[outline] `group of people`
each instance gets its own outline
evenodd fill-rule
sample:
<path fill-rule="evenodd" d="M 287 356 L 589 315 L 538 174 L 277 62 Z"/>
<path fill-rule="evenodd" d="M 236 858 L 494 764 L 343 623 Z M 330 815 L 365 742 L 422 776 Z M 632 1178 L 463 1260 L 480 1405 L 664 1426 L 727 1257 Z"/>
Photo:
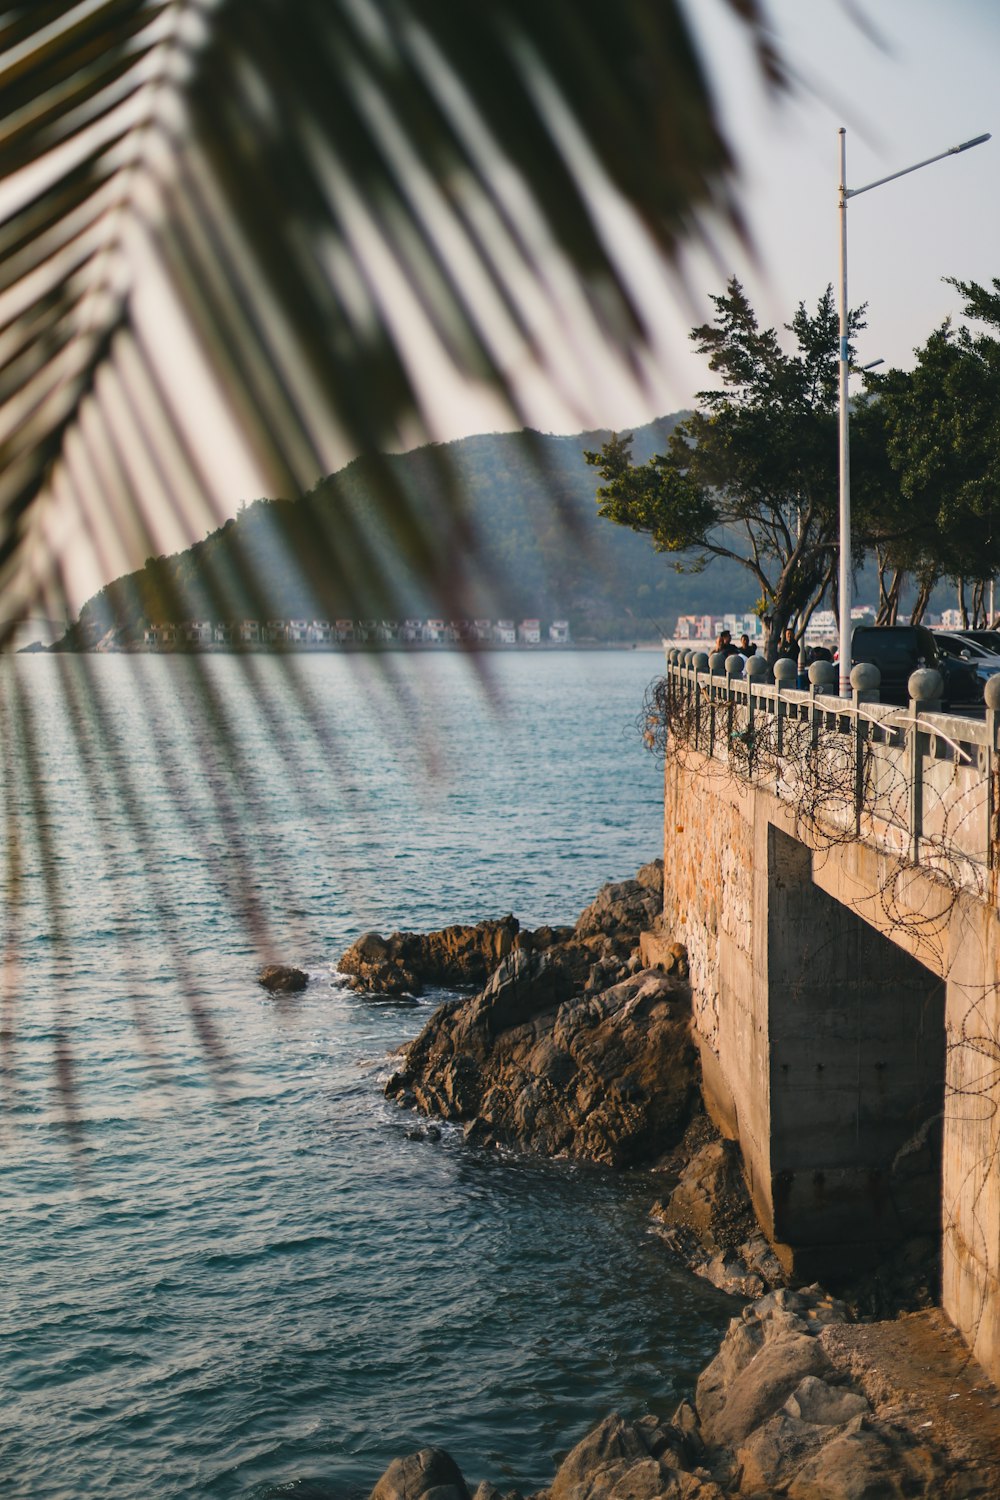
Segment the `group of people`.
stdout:
<path fill-rule="evenodd" d="M 789 659 L 799 664 L 800 669 L 804 669 L 814 661 L 833 661 L 834 657 L 829 648 L 822 646 L 801 649 L 793 628 L 789 626 L 784 631 L 778 643 L 776 659 Z M 733 644 L 731 632 L 725 628 L 719 633 L 714 650 L 725 657 L 739 653 L 745 662 L 757 652 L 756 644 L 751 641 L 747 632 L 741 633 L 739 645 Z"/>
<path fill-rule="evenodd" d="M 719 633 L 714 650 L 725 657 L 735 654 L 740 654 L 745 662 L 748 658 L 756 653 L 756 645 L 750 641 L 749 635 L 745 632 L 741 635 L 739 646 L 733 644 L 730 630 L 724 629 Z"/>

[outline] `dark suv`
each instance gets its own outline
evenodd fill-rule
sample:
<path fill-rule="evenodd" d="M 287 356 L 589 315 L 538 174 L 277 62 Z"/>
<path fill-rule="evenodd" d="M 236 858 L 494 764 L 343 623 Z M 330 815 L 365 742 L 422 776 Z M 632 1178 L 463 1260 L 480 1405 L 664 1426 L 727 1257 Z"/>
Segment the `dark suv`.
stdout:
<path fill-rule="evenodd" d="M 905 705 L 909 700 L 908 679 L 915 670 L 924 667 L 935 668 L 941 675 L 944 683 L 943 706 L 948 708 L 953 704 L 978 704 L 982 702 L 982 691 L 974 668 L 968 663 L 947 655 L 939 649 L 932 632 L 924 626 L 905 626 L 887 627 L 856 627 L 852 637 L 852 665 L 861 662 L 872 662 L 881 672 L 880 698 L 885 702 Z"/>

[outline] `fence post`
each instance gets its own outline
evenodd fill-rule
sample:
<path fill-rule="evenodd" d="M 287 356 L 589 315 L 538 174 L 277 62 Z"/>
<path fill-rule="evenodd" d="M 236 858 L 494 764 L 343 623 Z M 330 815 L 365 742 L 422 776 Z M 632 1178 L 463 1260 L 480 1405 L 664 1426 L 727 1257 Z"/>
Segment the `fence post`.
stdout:
<path fill-rule="evenodd" d="M 910 717 L 909 768 L 909 819 L 910 857 L 913 864 L 919 863 L 920 842 L 923 832 L 923 780 L 922 769 L 924 732 L 920 729 L 920 712 L 940 711 L 943 683 L 942 675 L 932 668 L 921 668 L 911 674 L 908 683 Z"/>
<path fill-rule="evenodd" d="M 997 726 L 1000 719 L 1000 674 L 988 679 L 984 691 L 986 710 L 985 716 L 987 737 L 985 749 L 985 771 L 987 782 L 987 867 L 991 872 L 997 868 L 1000 830 L 997 825 L 997 789 L 995 784 L 997 741 Z"/>
<path fill-rule="evenodd" d="M 879 702 L 881 672 L 873 663 L 856 663 L 851 672 L 852 698 L 854 710 L 854 736 L 855 766 L 854 771 L 855 835 L 860 838 L 864 798 L 864 770 L 865 748 L 870 737 L 870 727 L 859 711 L 862 703 Z"/>
<path fill-rule="evenodd" d="M 779 762 L 776 779 L 776 793 L 781 780 L 780 760 L 784 749 L 784 729 L 787 705 L 783 697 L 783 689 L 794 685 L 797 677 L 797 664 L 789 658 L 779 658 L 774 664 L 773 670 L 776 693 L 776 749 Z"/>
<path fill-rule="evenodd" d="M 712 679 L 710 686 L 710 718 L 709 741 L 709 756 L 713 758 L 716 738 L 717 690 L 715 678 L 723 674 L 726 658 L 723 652 L 713 652 L 709 657 L 709 669 Z"/>
<path fill-rule="evenodd" d="M 709 658 L 706 652 L 695 652 L 692 657 L 692 668 L 694 672 L 694 690 L 695 694 L 694 715 L 694 739 L 695 747 L 700 750 L 701 744 L 702 695 L 700 677 L 707 671 L 709 664 Z"/>

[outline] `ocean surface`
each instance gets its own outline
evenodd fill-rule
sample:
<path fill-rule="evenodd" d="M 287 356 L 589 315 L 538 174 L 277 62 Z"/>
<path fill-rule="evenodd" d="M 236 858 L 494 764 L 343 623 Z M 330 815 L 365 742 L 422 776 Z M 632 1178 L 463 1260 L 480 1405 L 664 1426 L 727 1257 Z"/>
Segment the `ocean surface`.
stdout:
<path fill-rule="evenodd" d="M 633 723 L 661 660 L 654 652 L 570 652 L 490 656 L 488 678 L 457 654 L 289 658 L 25 657 L 0 660 L 0 774 L 4 811 L 2 1028 L 0 1494 L 16 1498 L 361 1497 L 393 1458 L 430 1443 L 448 1447 L 470 1481 L 531 1490 L 550 1480 L 557 1459 L 608 1411 L 670 1413 L 712 1350 L 734 1304 L 672 1266 L 648 1226 L 651 1178 L 475 1151 L 448 1125 L 437 1142 L 407 1138 L 413 1119 L 382 1098 L 392 1051 L 417 1033 L 441 995 L 402 1005 L 354 995 L 337 979 L 336 958 L 362 930 L 421 929 L 513 913 L 526 925 L 572 921 L 605 880 L 625 878 L 661 851 L 661 767 L 643 748 Z M 263 955 L 307 967 L 312 980 L 304 995 L 273 1001 L 254 982 Z"/>

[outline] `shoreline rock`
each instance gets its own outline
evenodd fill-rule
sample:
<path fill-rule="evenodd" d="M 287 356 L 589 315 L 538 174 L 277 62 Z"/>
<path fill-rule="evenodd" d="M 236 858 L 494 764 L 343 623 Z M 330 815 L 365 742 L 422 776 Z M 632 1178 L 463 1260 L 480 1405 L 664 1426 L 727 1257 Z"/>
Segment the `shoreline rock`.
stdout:
<path fill-rule="evenodd" d="M 781 1288 L 751 1303 L 731 1322 L 717 1353 L 698 1379 L 694 1401 L 683 1400 L 668 1421 L 649 1414 L 633 1420 L 615 1412 L 602 1420 L 577 1442 L 557 1467 L 551 1484 L 529 1500 L 726 1500 L 730 1497 L 800 1500 L 993 1500 L 1000 1484 L 1000 1411 L 983 1400 L 975 1417 L 982 1430 L 956 1430 L 931 1418 L 918 1422 L 899 1403 L 897 1390 L 866 1381 L 864 1361 L 853 1357 L 852 1335 L 861 1327 L 874 1332 L 897 1325 L 853 1325 L 848 1308 L 817 1285 L 797 1291 Z M 423 1500 L 432 1451 L 442 1476 L 442 1500 L 465 1500 L 471 1489 L 442 1450 L 426 1450 L 391 1465 L 372 1493 L 371 1500 Z M 955 1331 L 933 1323 L 933 1314 L 921 1314 L 909 1357 L 954 1355 L 945 1383 L 960 1386 L 953 1398 L 974 1400 L 978 1387 L 961 1379 L 958 1367 L 968 1368 Z M 473 1500 L 499 1500 L 500 1490 L 484 1480 L 473 1493 Z M 522 1500 L 514 1490 L 505 1500 Z"/>
<path fill-rule="evenodd" d="M 463 1123 L 470 1143 L 656 1170 L 665 1192 L 650 1208 L 656 1231 L 683 1264 L 725 1292 L 750 1299 L 698 1380 L 694 1400 L 681 1402 L 670 1421 L 609 1415 L 572 1449 L 535 1500 L 719 1500 L 732 1496 L 788 1496 L 788 1500 L 967 1499 L 1000 1495 L 1000 1398 L 981 1407 L 983 1443 L 966 1427 L 935 1444 L 934 1418 L 915 1424 L 889 1377 L 874 1378 L 880 1329 L 900 1334 L 903 1322 L 857 1323 L 854 1316 L 930 1305 L 934 1246 L 907 1242 L 873 1274 L 836 1296 L 818 1286 L 792 1289 L 754 1216 L 736 1143 L 723 1140 L 702 1111 L 697 1051 L 692 1041 L 685 951 L 661 941 L 662 861 L 656 861 L 631 880 L 605 886 L 572 927 L 522 932 L 513 918 L 430 934 L 365 935 L 341 961 L 361 989 L 392 993 L 391 984 L 456 983 L 429 976 L 461 972 L 479 991 L 442 1004 L 408 1048 L 384 1092 L 402 1106 Z M 387 1469 L 370 1500 L 448 1500 L 466 1500 L 471 1491 L 446 1453 L 423 1449 Z M 910 1317 L 941 1320 L 932 1331 L 938 1363 L 960 1340 L 939 1314 L 928 1310 Z M 667 962 L 655 969 L 643 967 L 639 934 L 653 931 Z M 964 1346 L 953 1354 L 951 1384 L 972 1365 Z M 484 1480 L 471 1500 L 502 1500 L 500 1489 Z M 867 1364 L 857 1355 L 862 1330 L 872 1332 Z M 496 959 L 486 979 L 472 977 L 493 954 Z M 993 1389 L 980 1371 L 971 1392 Z M 932 1326 L 906 1323 L 911 1340 Z"/>

